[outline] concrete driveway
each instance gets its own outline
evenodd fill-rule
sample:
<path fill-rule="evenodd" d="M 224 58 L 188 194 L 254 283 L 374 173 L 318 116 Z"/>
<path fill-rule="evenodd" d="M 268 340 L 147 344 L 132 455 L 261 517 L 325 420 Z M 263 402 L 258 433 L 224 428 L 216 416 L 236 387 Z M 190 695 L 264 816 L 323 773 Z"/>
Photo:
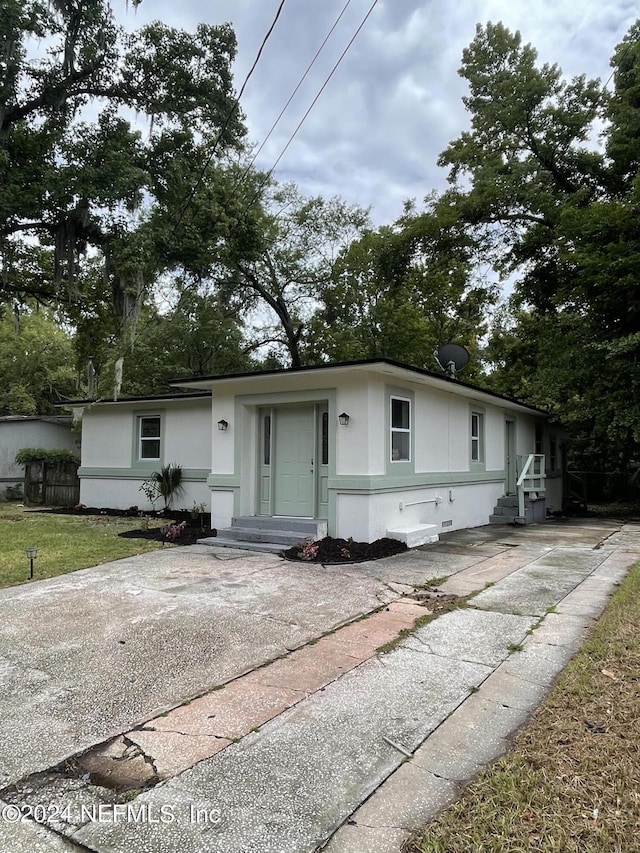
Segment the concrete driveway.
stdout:
<path fill-rule="evenodd" d="M 506 749 L 508 736 L 526 719 L 576 649 L 616 585 L 640 556 L 640 525 L 579 519 L 523 528 L 483 528 L 450 534 L 439 543 L 378 562 L 332 567 L 288 563 L 275 556 L 200 547 L 169 549 L 0 592 L 0 846 L 9 851 L 270 851 L 398 851 L 405 832 L 457 796 L 458 784 Z M 471 597 L 466 604 L 423 624 L 431 601 L 418 602 L 408 594 L 436 577 L 443 593 Z"/>

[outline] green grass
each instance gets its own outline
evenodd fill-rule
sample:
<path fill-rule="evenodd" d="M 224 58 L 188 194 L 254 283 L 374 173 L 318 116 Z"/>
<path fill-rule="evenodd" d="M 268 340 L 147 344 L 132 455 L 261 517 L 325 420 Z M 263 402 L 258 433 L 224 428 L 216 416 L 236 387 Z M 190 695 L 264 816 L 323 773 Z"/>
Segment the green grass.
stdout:
<path fill-rule="evenodd" d="M 87 516 L 59 515 L 34 512 L 17 504 L 3 503 L 0 507 L 0 587 L 7 587 L 29 581 L 29 562 L 24 551 L 28 547 L 38 547 L 38 553 L 34 563 L 34 579 L 53 577 L 80 569 L 154 550 L 160 547 L 160 543 L 141 539 L 123 539 L 118 537 L 118 533 L 141 527 L 140 519 Z"/>
<path fill-rule="evenodd" d="M 640 698 L 640 564 L 635 565 L 578 654 L 574 657 L 527 727 L 517 735 L 511 751 L 477 777 L 467 788 L 462 798 L 434 820 L 402 849 L 407 853 L 514 853 L 529 851 L 576 853 L 640 853 L 640 796 L 640 721 L 638 713 Z"/>

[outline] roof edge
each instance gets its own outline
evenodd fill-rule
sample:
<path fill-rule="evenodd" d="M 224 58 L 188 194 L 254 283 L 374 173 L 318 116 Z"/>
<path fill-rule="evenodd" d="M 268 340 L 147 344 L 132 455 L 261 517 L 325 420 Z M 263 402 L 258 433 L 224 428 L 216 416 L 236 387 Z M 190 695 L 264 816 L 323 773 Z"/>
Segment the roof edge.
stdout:
<path fill-rule="evenodd" d="M 362 367 L 384 364 L 416 374 L 440 381 L 454 387 L 461 386 L 470 390 L 516 405 L 523 407 L 549 418 L 550 413 L 531 404 L 481 387 L 458 379 L 454 379 L 427 369 L 410 365 L 388 358 L 375 358 L 296 367 L 271 369 L 263 371 L 254 371 L 206 376 L 195 376 L 172 380 L 168 383 L 174 386 L 197 382 L 206 382 L 229 381 L 236 379 L 255 378 L 266 376 L 286 375 L 339 368 Z"/>
<path fill-rule="evenodd" d="M 152 402 L 158 400 L 168 401 L 200 398 L 202 399 L 211 398 L 211 391 L 202 390 L 198 391 L 181 393 L 172 393 L 153 395 L 142 395 L 113 398 L 91 398 L 72 400 L 61 403 L 56 403 L 55 406 L 59 408 L 70 408 L 82 406 L 89 406 L 97 404 L 115 404 L 131 402 Z"/>

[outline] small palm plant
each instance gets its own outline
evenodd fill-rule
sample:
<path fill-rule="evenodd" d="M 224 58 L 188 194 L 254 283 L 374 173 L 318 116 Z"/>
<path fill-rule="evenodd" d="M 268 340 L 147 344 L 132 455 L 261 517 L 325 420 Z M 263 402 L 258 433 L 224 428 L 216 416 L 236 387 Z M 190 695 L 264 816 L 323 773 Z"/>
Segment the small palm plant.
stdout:
<path fill-rule="evenodd" d="M 182 493 L 184 489 L 182 482 L 183 471 L 181 466 L 175 463 L 171 463 L 161 467 L 160 471 L 154 472 L 152 478 L 157 487 L 157 491 L 164 501 L 165 506 L 165 510 L 169 509 L 174 498 Z"/>

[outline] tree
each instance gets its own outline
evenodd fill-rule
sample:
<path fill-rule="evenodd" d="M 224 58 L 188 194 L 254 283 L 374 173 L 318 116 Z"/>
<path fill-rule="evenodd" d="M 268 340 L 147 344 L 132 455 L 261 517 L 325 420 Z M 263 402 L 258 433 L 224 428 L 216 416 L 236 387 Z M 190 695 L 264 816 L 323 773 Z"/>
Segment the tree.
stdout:
<path fill-rule="evenodd" d="M 225 263 L 229 273 L 221 293 L 234 294 L 242 300 L 245 311 L 253 311 L 256 320 L 252 334 L 255 349 L 270 344 L 278 350 L 283 349 L 291 366 L 300 366 L 306 358 L 305 351 L 306 327 L 322 289 L 330 280 L 334 263 L 339 252 L 363 231 L 368 221 L 368 212 L 356 206 L 350 206 L 340 199 L 304 198 L 295 185 L 273 187 L 264 201 L 255 244 L 249 253 L 245 241 L 241 244 L 236 240 L 226 256 Z"/>
<path fill-rule="evenodd" d="M 122 320 L 133 324 L 149 284 L 164 267 L 163 242 L 152 229 L 152 212 L 163 207 L 171 218 L 174 239 L 182 224 L 198 174 L 217 156 L 240 144 L 245 131 L 233 95 L 230 65 L 235 55 L 235 38 L 230 25 L 199 25 L 194 35 L 154 22 L 129 35 L 115 23 L 107 0 L 53 0 L 48 6 L 34 0 L 0 0 L 0 164 L 0 260 L 3 299 L 32 297 L 47 301 L 59 301 L 63 283 L 73 298 L 79 258 L 87 250 L 103 256 L 114 303 Z M 54 261 L 39 277 L 24 278 L 19 262 L 28 238 L 53 249 Z M 133 114 L 148 126 L 144 136 L 136 124 Z M 36 56 L 36 47 L 48 44 L 44 56 Z"/>
<path fill-rule="evenodd" d="M 43 309 L 28 308 L 22 312 L 16 305 L 15 311 L 1 308 L 0 325 L 0 415 L 29 415 L 57 413 L 54 404 L 74 395 L 77 381 L 71 338 L 64 332 L 51 312 Z"/>
<path fill-rule="evenodd" d="M 165 293 L 172 305 L 160 312 L 153 299 L 142 307 L 135 337 L 123 343 L 119 322 L 113 313 L 109 297 L 99 294 L 101 278 L 99 270 L 95 269 L 82 286 L 94 295 L 94 310 L 87 311 L 77 306 L 68 311 L 70 322 L 77 328 L 74 342 L 75 360 L 83 377 L 90 361 L 98 376 L 95 390 L 98 396 L 158 394 L 170 391 L 169 382 L 173 379 L 186 376 L 237 372 L 251 369 L 253 363 L 248 353 L 241 320 L 233 306 L 222 302 L 206 283 L 199 288 L 194 283 L 184 279 L 172 280 Z M 119 387 L 116 391 L 116 365 L 119 361 Z"/>
<path fill-rule="evenodd" d="M 584 207 L 599 195 L 604 169 L 604 156 L 587 144 L 592 135 L 595 121 L 603 116 L 606 97 L 599 82 L 578 77 L 566 82 L 558 65 L 536 65 L 537 53 L 531 45 L 523 45 L 519 31 L 512 35 L 501 23 L 478 25 L 473 43 L 463 51 L 463 61 L 459 73 L 469 82 L 470 94 L 462 100 L 471 115 L 471 130 L 454 140 L 440 156 L 439 164 L 450 167 L 449 178 L 452 188 L 441 203 L 454 208 L 473 233 L 486 260 L 491 260 L 499 272 L 506 274 L 518 273 L 517 288 L 524 298 L 548 310 L 562 274 L 554 244 L 561 210 L 567 206 Z"/>
<path fill-rule="evenodd" d="M 470 96 L 464 100 L 471 113 L 471 130 L 455 140 L 441 156 L 441 164 L 450 166 L 451 189 L 442 199 L 492 260 L 497 270 L 515 277 L 515 296 L 507 313 L 498 318 L 486 353 L 495 370 L 489 381 L 496 389 L 514 394 L 555 411 L 570 428 L 573 448 L 583 465 L 630 471 L 640 456 L 640 371 L 640 312 L 637 294 L 637 272 L 640 259 L 638 140 L 640 136 L 640 26 L 635 23 L 613 56 L 615 91 L 610 97 L 598 82 L 578 77 L 566 82 L 557 66 L 536 66 L 536 52 L 500 24 L 479 27 L 472 45 L 464 52 L 461 73 L 470 83 Z M 605 151 L 593 150 L 594 122 L 605 118 Z"/>
<path fill-rule="evenodd" d="M 435 366 L 434 351 L 445 342 L 458 341 L 477 354 L 477 341 L 486 329 L 485 311 L 495 298 L 495 289 L 473 278 L 470 262 L 473 248 L 458 221 L 432 200 L 425 212 L 417 214 L 410 210 L 393 225 L 368 232 L 340 255 L 334 267 L 332 279 L 321 289 L 321 304 L 312 321 L 314 357 L 323 360 L 387 357 L 430 369 Z M 476 359 L 469 376 L 480 370 Z"/>

